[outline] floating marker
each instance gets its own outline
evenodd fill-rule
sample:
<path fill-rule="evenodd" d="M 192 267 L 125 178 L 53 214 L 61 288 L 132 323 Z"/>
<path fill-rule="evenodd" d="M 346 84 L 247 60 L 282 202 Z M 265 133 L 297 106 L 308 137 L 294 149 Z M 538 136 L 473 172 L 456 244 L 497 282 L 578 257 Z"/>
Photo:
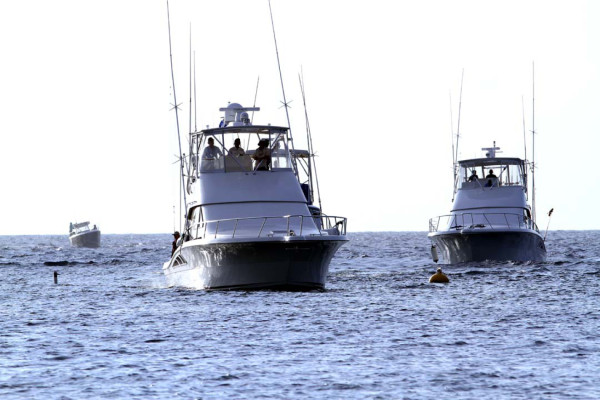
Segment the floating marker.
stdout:
<path fill-rule="evenodd" d="M 449 282 L 449 278 L 443 273 L 441 268 L 438 268 L 436 273 L 430 277 L 429 282 L 432 283 L 447 283 Z"/>
<path fill-rule="evenodd" d="M 431 252 L 432 260 L 436 263 L 437 263 L 439 259 L 438 256 L 437 249 L 435 245 L 432 245 L 431 248 Z"/>
<path fill-rule="evenodd" d="M 59 273 L 56 271 L 54 271 L 54 284 L 57 284 L 58 282 L 58 277 Z"/>

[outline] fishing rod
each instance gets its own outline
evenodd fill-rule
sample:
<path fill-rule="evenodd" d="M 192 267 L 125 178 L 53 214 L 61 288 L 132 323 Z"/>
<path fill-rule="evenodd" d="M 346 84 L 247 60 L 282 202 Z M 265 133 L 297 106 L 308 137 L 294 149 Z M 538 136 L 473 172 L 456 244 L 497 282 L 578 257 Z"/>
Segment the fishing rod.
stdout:
<path fill-rule="evenodd" d="M 271 1 L 269 0 L 268 1 L 271 21 L 275 46 L 277 62 L 280 79 L 283 97 L 283 105 L 285 108 L 290 138 L 291 143 L 292 151 L 295 151 L 294 146 L 292 131 L 292 127 L 291 127 L 288 108 L 289 108 L 289 103 L 287 102 L 282 75 L 279 55 L 275 29 L 271 5 Z M 294 157 L 292 158 L 293 162 L 292 164 L 297 177 L 298 173 L 296 162 Z"/>
<path fill-rule="evenodd" d="M 525 118 L 524 99 L 522 95 L 522 121 L 523 125 L 524 151 L 524 160 L 527 160 L 527 156 L 526 137 L 526 129 Z"/>
<path fill-rule="evenodd" d="M 314 155 L 314 150 L 312 140 L 312 135 L 309 122 L 306 103 L 302 67 L 300 75 L 299 73 L 299 78 L 304 108 L 306 125 L 307 135 L 307 140 L 309 155 L 309 162 L 311 162 L 311 157 L 314 167 L 315 181 L 316 183 L 319 208 L 322 212 L 322 205 L 321 201 L 319 183 L 317 174 L 316 161 Z M 311 194 L 311 200 L 313 197 L 312 186 L 312 173 L 309 173 Z M 312 172 L 313 168 L 309 171 Z"/>
<path fill-rule="evenodd" d="M 454 179 L 453 182 L 456 182 L 457 174 L 456 168 L 455 164 L 456 164 L 455 156 L 454 151 L 455 153 L 454 146 L 454 141 L 453 122 L 452 101 L 451 91 L 450 93 L 449 91 L 450 112 L 451 133 L 452 153 L 452 166 Z"/>
<path fill-rule="evenodd" d="M 255 90 L 255 94 L 254 99 L 253 108 L 256 108 L 256 103 L 258 91 L 260 76 L 257 77 L 257 82 Z M 248 135 L 246 144 L 246 148 L 249 148 L 250 142 L 251 137 Z M 253 109 L 252 114 L 250 121 L 252 125 L 253 124 L 254 112 L 255 112 Z"/>
<path fill-rule="evenodd" d="M 196 84 L 196 53 L 195 50 L 193 54 L 194 62 L 194 77 L 193 75 L 194 83 L 194 132 L 197 132 L 197 105 Z"/>
<path fill-rule="evenodd" d="M 461 79 L 461 83 L 459 101 L 458 120 L 457 124 L 456 145 L 456 151 L 454 160 L 457 161 L 458 159 L 458 153 L 460 133 L 460 123 L 461 117 L 462 99 L 463 83 L 464 75 L 464 69 L 462 70 Z"/>
<path fill-rule="evenodd" d="M 257 77 L 257 82 L 255 92 L 253 107 L 254 108 L 256 107 L 256 103 L 258 90 L 259 84 L 260 76 Z M 251 123 L 251 124 L 253 123 L 254 111 L 255 113 L 254 109 L 252 112 Z"/>
<path fill-rule="evenodd" d="M 180 166 L 181 188 L 184 189 L 185 187 L 184 176 L 184 166 L 181 145 L 180 129 L 178 109 L 179 106 L 177 102 L 175 84 L 173 62 L 172 50 L 171 29 L 170 21 L 169 4 L 168 0 L 166 0 L 167 8 L 168 29 L 169 45 L 170 66 L 171 72 L 172 83 L 173 91 L 173 99 L 174 103 L 173 107 L 175 111 L 178 140 Z M 182 190 L 180 193 L 180 201 L 181 203 L 181 197 L 183 198 L 184 206 L 187 204 L 186 195 L 186 191 Z M 180 202 L 180 231 L 181 231 L 181 213 L 182 207 Z"/>

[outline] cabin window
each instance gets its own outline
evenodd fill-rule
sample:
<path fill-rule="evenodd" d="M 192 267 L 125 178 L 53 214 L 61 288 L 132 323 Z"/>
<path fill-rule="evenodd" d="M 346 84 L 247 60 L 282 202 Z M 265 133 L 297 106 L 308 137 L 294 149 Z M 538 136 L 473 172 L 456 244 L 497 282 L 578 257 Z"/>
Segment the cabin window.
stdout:
<path fill-rule="evenodd" d="M 272 168 L 290 168 L 289 161 L 289 152 L 288 148 L 287 143 L 282 135 L 280 134 L 271 147 Z"/>
<path fill-rule="evenodd" d="M 498 159 L 498 163 L 472 163 L 461 165 L 459 174 L 462 182 L 461 188 L 484 187 L 509 186 L 526 186 L 526 174 L 524 170 L 524 165 L 520 163 L 516 164 L 514 160 L 508 160 L 504 162 Z"/>
<path fill-rule="evenodd" d="M 192 153 L 189 159 L 190 169 L 193 173 L 230 172 L 251 172 L 257 169 L 257 161 L 254 157 L 261 141 L 266 142 L 269 150 L 270 158 L 269 170 L 274 169 L 291 168 L 292 164 L 288 145 L 287 130 L 267 129 L 263 127 L 250 130 L 245 129 L 228 131 L 219 130 L 194 136 L 192 140 Z M 264 167 L 266 163 L 264 162 L 259 166 Z"/>
<path fill-rule="evenodd" d="M 201 233 L 200 227 L 202 219 L 202 211 L 200 206 L 195 206 L 189 210 L 188 215 L 188 225 L 189 235 L 193 238 L 197 238 L 199 233 Z"/>

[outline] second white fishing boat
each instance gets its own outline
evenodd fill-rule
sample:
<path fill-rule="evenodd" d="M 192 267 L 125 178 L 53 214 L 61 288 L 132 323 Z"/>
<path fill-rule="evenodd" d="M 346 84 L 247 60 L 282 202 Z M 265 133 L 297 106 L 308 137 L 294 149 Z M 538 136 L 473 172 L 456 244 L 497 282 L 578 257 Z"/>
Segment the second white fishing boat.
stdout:
<path fill-rule="evenodd" d="M 490 148 L 483 148 L 487 157 L 459 161 L 455 178 L 453 205 L 450 214 L 429 219 L 429 236 L 432 243 L 432 255 L 436 263 L 438 258 L 443 263 L 453 263 L 490 260 L 502 261 L 506 260 L 521 261 L 544 261 L 546 257 L 545 241 L 535 222 L 535 213 L 528 203 L 527 162 L 518 158 L 496 157 L 497 148 L 494 141 L 494 146 Z"/>

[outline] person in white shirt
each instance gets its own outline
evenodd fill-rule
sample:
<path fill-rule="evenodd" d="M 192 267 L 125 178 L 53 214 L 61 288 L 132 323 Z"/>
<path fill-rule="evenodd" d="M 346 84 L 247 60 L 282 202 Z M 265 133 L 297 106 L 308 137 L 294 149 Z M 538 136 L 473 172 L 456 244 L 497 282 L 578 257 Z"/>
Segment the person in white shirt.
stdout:
<path fill-rule="evenodd" d="M 230 155 L 234 157 L 240 157 L 244 155 L 245 155 L 245 153 L 244 149 L 240 147 L 241 142 L 239 138 L 234 139 L 234 147 L 230 148 L 229 151 L 229 155 Z"/>
<path fill-rule="evenodd" d="M 208 145 L 204 150 L 202 155 L 202 159 L 205 160 L 213 160 L 218 158 L 222 156 L 222 152 L 221 151 L 218 147 L 214 146 L 214 140 L 212 137 L 208 139 Z"/>

